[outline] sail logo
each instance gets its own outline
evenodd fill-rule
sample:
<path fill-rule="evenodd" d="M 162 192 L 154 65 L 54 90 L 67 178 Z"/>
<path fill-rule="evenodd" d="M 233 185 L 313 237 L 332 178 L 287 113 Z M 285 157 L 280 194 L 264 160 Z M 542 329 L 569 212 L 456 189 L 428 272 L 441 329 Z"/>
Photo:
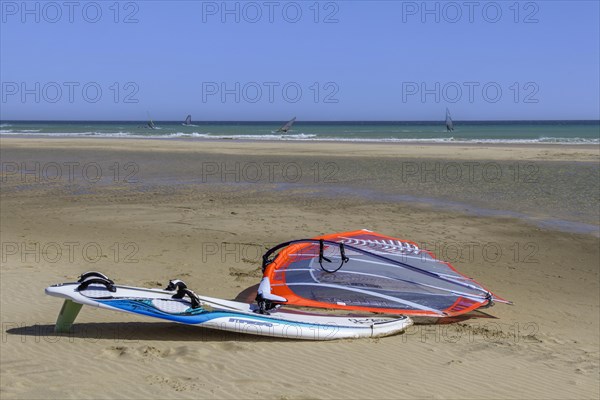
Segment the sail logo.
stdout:
<path fill-rule="evenodd" d="M 366 325 L 370 325 L 379 323 L 383 323 L 388 321 L 390 321 L 383 318 L 350 318 L 349 320 L 354 323 L 357 324 Z"/>
<path fill-rule="evenodd" d="M 247 324 L 255 326 L 258 326 L 273 327 L 273 325 L 274 324 L 260 321 L 249 320 L 237 318 L 230 318 L 228 322 L 242 324 Z"/>

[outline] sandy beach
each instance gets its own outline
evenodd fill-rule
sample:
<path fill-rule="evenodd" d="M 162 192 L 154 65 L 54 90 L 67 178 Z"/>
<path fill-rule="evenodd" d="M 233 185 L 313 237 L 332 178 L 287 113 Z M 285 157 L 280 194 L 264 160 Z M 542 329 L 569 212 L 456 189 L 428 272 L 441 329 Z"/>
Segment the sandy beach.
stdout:
<path fill-rule="evenodd" d="M 540 145 L 487 145 L 347 143 L 1 137 L 0 148 L 2 166 L 0 208 L 2 255 L 0 272 L 2 335 L 0 358 L 0 395 L 6 399 L 88 398 L 267 398 L 271 399 L 342 398 L 437 398 L 584 399 L 600 397 L 600 279 L 600 213 L 599 209 L 600 153 L 598 146 Z M 42 293 L 46 285 L 74 280 L 82 271 L 100 270 L 119 282 L 135 286 L 162 287 L 172 278 L 182 278 L 196 293 L 223 298 L 249 298 L 246 291 L 260 280 L 260 255 L 271 246 L 284 241 L 363 228 L 414 241 L 513 303 L 484 310 L 490 316 L 443 324 L 417 324 L 401 335 L 386 338 L 316 342 L 277 340 L 202 329 L 84 307 L 71 334 L 55 335 L 52 329 L 62 302 Z"/>

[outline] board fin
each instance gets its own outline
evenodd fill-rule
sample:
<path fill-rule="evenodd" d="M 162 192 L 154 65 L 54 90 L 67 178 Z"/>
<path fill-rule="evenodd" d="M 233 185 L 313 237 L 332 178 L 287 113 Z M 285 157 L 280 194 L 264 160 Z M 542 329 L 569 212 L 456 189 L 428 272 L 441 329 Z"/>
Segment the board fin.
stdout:
<path fill-rule="evenodd" d="M 69 332 L 78 314 L 82 307 L 82 304 L 76 303 L 71 300 L 66 299 L 63 304 L 56 322 L 54 333 L 64 333 Z"/>

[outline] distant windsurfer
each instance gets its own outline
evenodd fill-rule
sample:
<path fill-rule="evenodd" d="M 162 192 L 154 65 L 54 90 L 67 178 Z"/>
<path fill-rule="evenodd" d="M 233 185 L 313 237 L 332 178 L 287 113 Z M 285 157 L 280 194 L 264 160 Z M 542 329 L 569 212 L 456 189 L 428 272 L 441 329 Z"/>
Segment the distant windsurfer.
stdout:
<path fill-rule="evenodd" d="M 446 128 L 447 132 L 450 132 L 454 130 L 453 126 L 453 122 L 450 115 L 448 108 L 446 108 L 446 122 L 445 120 Z"/>
<path fill-rule="evenodd" d="M 296 120 L 296 117 L 295 117 L 289 121 L 277 130 L 277 132 L 286 133 L 289 131 Z"/>

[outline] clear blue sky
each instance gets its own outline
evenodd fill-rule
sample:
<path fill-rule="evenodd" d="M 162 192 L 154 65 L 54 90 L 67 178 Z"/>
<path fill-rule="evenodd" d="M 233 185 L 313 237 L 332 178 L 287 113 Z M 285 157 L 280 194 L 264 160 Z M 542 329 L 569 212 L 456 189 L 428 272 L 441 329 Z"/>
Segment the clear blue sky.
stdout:
<path fill-rule="evenodd" d="M 600 119 L 599 1 L 553 1 L 521 2 L 515 9 L 513 1 L 477 2 L 472 10 L 463 2 L 428 2 L 429 15 L 420 2 L 384 1 L 292 2 L 282 1 L 226 2 L 230 14 L 223 9 L 224 2 L 178 1 L 146 1 L 120 2 L 117 8 L 114 1 L 75 2 L 71 9 L 62 2 L 26 2 L 1 0 L 0 48 L 2 93 L 0 119 L 144 120 L 149 113 L 155 120 L 179 120 L 192 113 L 194 120 L 283 120 L 296 115 L 299 120 L 439 120 L 448 106 L 457 120 L 564 119 Z M 223 100 L 221 90 L 223 85 L 232 90 Z M 125 102 L 127 94 L 138 103 Z M 423 99 L 422 88 L 431 90 Z M 100 97 L 95 96 L 97 87 L 103 91 Z M 287 83 L 287 98 L 282 89 Z"/>

